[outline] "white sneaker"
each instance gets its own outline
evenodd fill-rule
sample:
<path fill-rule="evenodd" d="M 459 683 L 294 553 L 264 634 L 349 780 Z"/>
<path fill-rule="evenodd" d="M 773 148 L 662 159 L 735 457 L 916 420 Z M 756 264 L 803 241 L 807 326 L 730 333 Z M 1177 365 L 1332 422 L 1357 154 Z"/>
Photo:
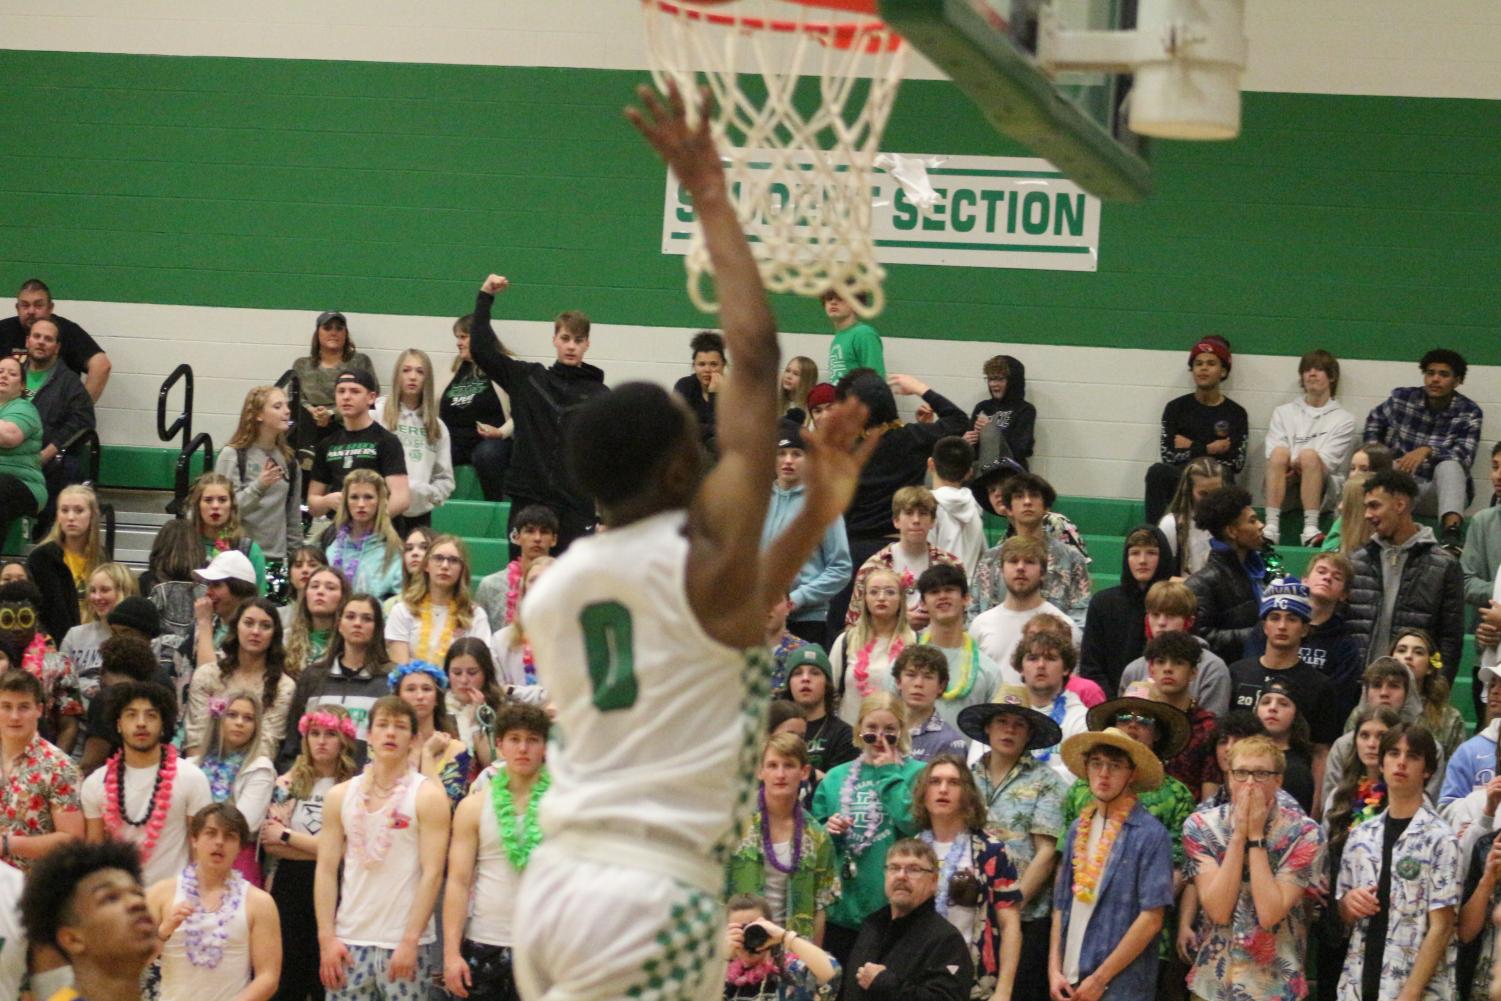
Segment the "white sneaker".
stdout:
<path fill-rule="evenodd" d="M 1278 528 L 1269 524 L 1264 525 L 1262 534 L 1265 541 L 1273 545 L 1278 545 L 1280 542 L 1280 534 Z"/>
<path fill-rule="evenodd" d="M 1303 529 L 1300 538 L 1300 545 L 1304 547 L 1316 547 L 1322 545 L 1326 537 L 1326 533 L 1316 527 Z"/>

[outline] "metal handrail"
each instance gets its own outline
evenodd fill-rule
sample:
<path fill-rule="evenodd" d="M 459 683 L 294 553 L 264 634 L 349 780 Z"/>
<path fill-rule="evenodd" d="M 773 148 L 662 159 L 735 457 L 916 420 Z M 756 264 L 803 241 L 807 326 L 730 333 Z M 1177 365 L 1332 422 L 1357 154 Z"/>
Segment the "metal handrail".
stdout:
<path fill-rule="evenodd" d="M 101 443 L 96 429 L 89 428 L 80 431 L 59 447 L 59 455 L 70 455 L 81 456 L 80 460 L 84 476 L 84 483 L 93 487 L 99 480 L 101 455 Z"/>
<path fill-rule="evenodd" d="M 160 440 L 164 442 L 171 441 L 181 431 L 184 442 L 192 438 L 192 420 L 194 393 L 194 381 L 193 370 L 189 364 L 183 363 L 176 367 L 163 383 L 159 392 L 157 411 L 157 429 Z M 170 427 L 166 423 L 167 403 L 168 395 L 177 382 L 186 379 L 182 409 Z"/>
<path fill-rule="evenodd" d="M 114 505 L 105 502 L 100 508 L 104 526 L 104 545 L 105 553 L 109 561 L 114 561 L 117 523 L 117 517 Z"/>
<path fill-rule="evenodd" d="M 191 460 L 195 453 L 202 451 L 201 475 L 210 471 L 213 466 L 213 447 L 210 435 L 204 431 L 193 437 L 183 448 L 177 457 L 174 481 L 174 497 L 167 507 L 167 512 L 177 516 L 182 516 L 182 509 L 189 490 Z"/>

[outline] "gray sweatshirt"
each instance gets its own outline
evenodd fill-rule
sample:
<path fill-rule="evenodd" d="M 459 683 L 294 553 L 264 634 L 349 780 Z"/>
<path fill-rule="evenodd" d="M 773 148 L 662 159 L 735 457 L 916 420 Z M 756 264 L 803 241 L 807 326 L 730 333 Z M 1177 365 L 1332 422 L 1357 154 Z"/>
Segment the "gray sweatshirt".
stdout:
<path fill-rule="evenodd" d="M 244 533 L 258 544 L 267 559 L 286 560 L 289 550 L 289 540 L 292 548 L 301 543 L 303 532 L 299 500 L 301 495 L 301 468 L 295 460 L 289 462 L 279 453 L 252 444 L 246 451 L 243 477 L 240 472 L 239 453 L 235 448 L 226 445 L 220 452 L 215 465 L 216 472 L 226 476 L 235 484 L 235 497 Z M 268 460 L 282 468 L 285 475 L 270 487 L 263 487 L 258 479 Z"/>

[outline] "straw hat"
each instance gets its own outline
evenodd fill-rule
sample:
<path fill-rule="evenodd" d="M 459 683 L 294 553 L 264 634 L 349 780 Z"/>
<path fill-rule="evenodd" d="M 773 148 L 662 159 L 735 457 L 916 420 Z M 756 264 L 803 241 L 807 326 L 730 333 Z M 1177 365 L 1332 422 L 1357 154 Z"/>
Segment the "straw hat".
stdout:
<path fill-rule="evenodd" d="M 1136 791 L 1152 790 L 1160 787 L 1164 776 L 1162 763 L 1152 750 L 1114 727 L 1108 727 L 1102 730 L 1076 734 L 1063 741 L 1061 755 L 1068 769 L 1081 779 L 1088 780 L 1085 759 L 1092 750 L 1102 745 L 1114 747 L 1129 755 L 1135 768 L 1132 786 Z"/>

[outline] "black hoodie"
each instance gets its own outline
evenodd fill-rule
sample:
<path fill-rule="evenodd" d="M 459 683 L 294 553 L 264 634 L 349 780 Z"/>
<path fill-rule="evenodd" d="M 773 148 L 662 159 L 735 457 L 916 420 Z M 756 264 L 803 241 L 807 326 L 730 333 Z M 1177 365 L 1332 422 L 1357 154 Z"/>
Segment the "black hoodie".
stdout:
<path fill-rule="evenodd" d="M 1146 643 L 1145 618 L 1145 596 L 1150 584 L 1171 578 L 1174 569 L 1167 538 L 1161 530 L 1149 524 L 1139 524 L 1126 537 L 1139 531 L 1150 531 L 1156 539 L 1160 554 L 1157 568 L 1147 587 L 1142 587 L 1130 574 L 1128 548 L 1122 552 L 1121 584 L 1097 592 L 1092 596 L 1087 611 L 1079 658 L 1079 674 L 1101 685 L 1110 696 L 1116 695 L 1125 666 L 1141 656 Z"/>
<path fill-rule="evenodd" d="M 481 370 L 509 395 L 515 424 L 514 451 L 506 478 L 507 491 L 560 509 L 593 512 L 593 506 L 566 477 L 562 455 L 561 422 L 566 411 L 593 396 L 607 391 L 602 370 L 587 363 L 572 367 L 556 362 L 550 366 L 520 360 L 505 354 L 490 320 L 494 296 L 482 291 L 477 296 L 471 324 L 471 355 Z"/>
<path fill-rule="evenodd" d="M 1035 447 L 1036 408 L 1025 400 L 1025 366 L 1013 356 L 1003 355 L 1009 368 L 1007 388 L 1001 399 L 986 398 L 977 403 L 970 415 L 970 428 L 979 415 L 984 414 L 991 417 L 1000 427 L 1013 456 L 1019 464 L 1026 468 Z"/>

